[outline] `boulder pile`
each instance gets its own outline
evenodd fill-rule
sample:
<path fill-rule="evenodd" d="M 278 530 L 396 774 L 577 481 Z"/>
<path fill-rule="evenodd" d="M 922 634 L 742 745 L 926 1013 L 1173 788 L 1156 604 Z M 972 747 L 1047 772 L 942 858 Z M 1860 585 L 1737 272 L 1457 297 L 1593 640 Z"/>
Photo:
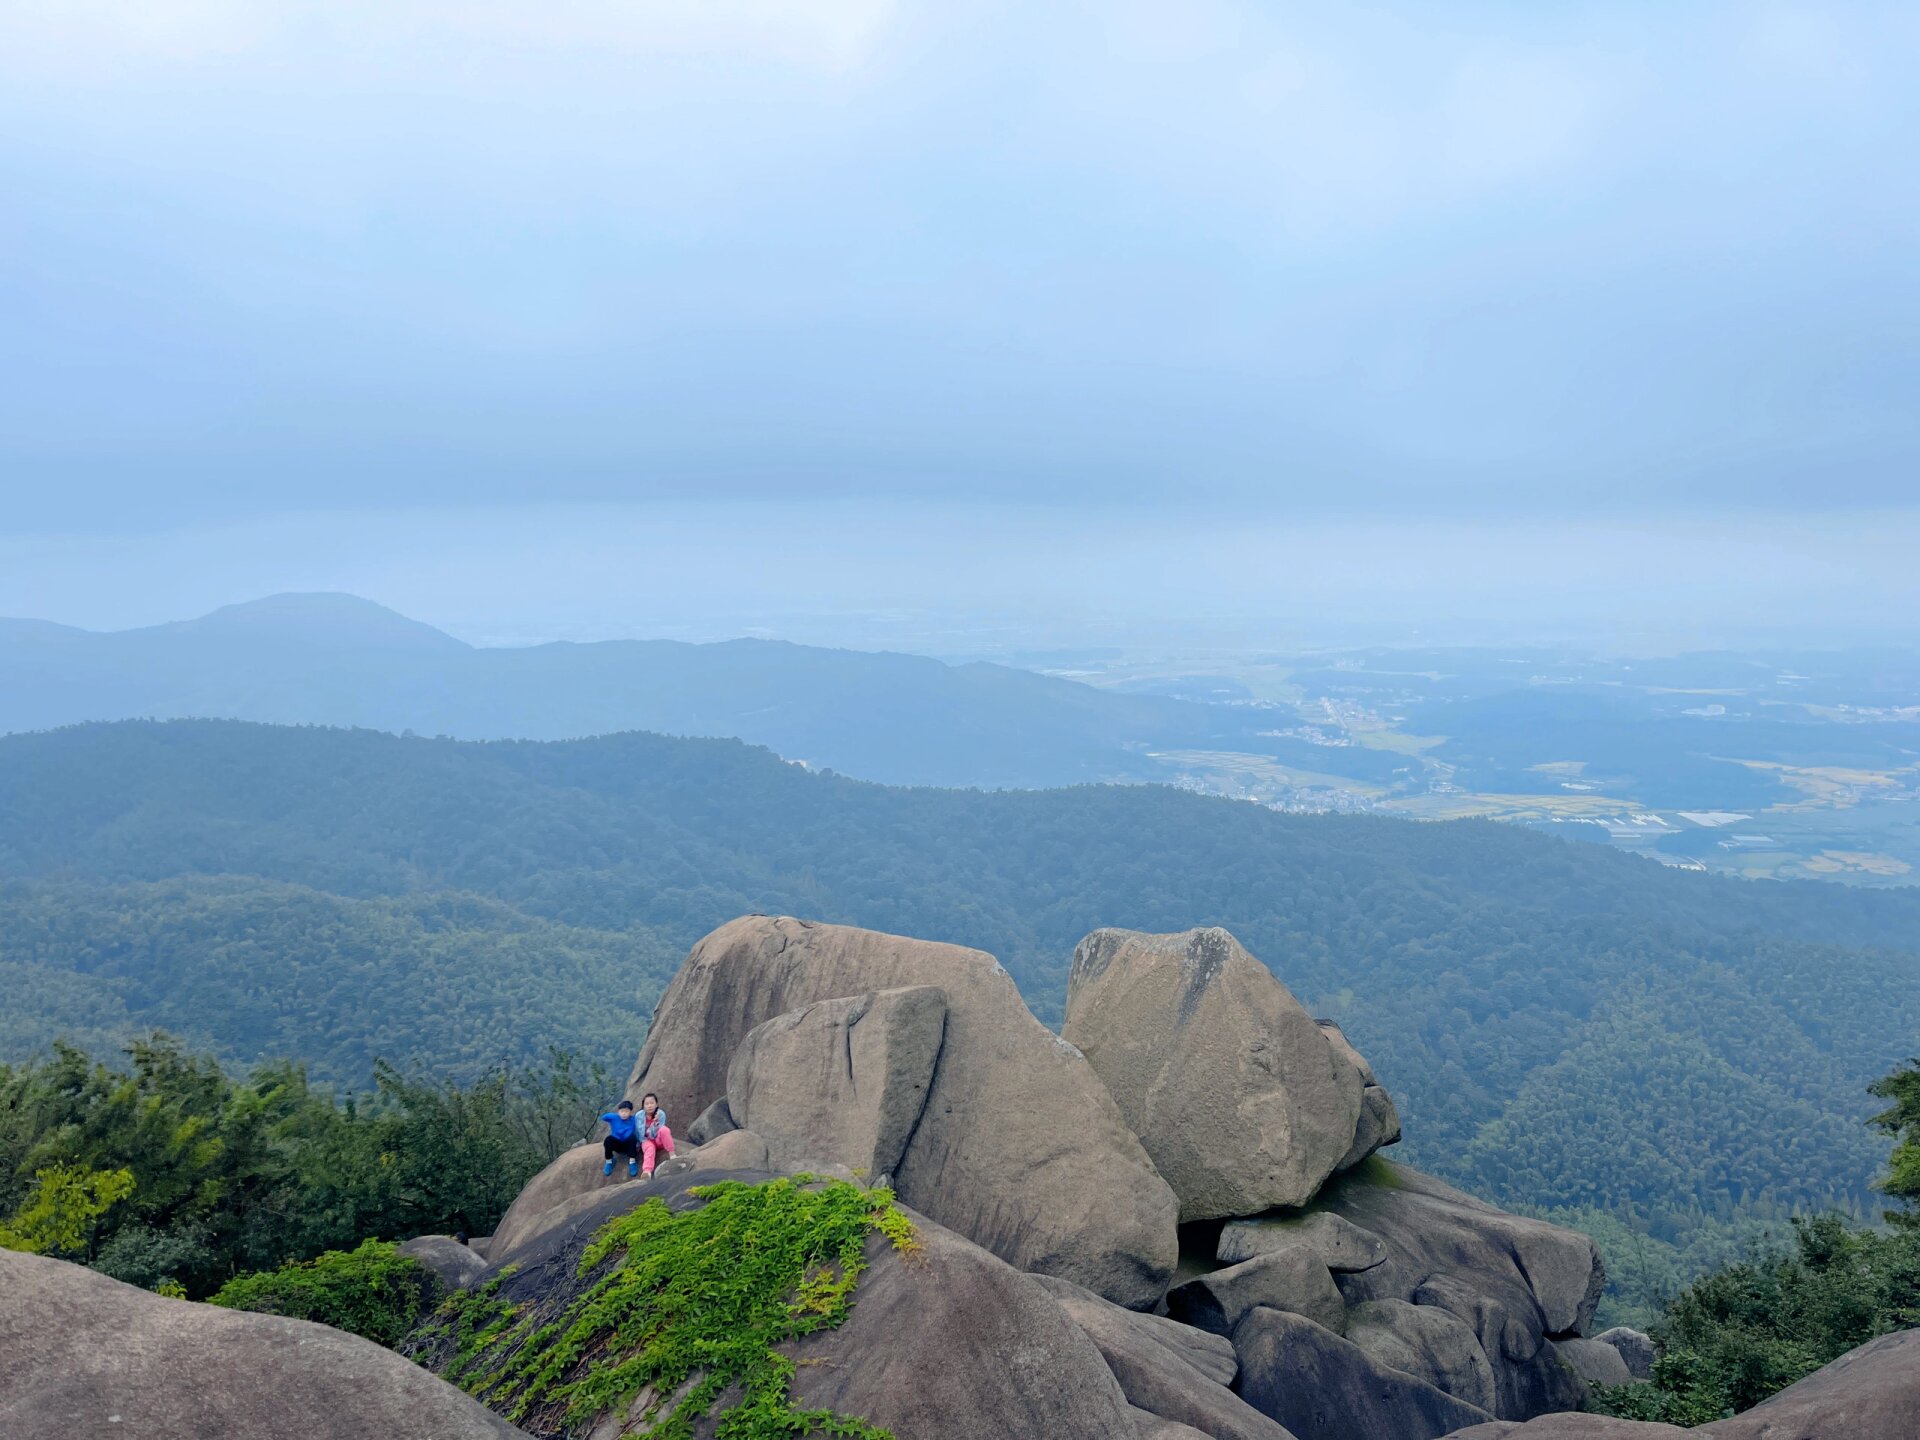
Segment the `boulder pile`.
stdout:
<path fill-rule="evenodd" d="M 1624 1440 L 1696 1433 L 1722 1440 L 1895 1440 L 1920 1405 L 1920 1330 L 1872 1342 L 1744 1415 L 1690 1432 L 1574 1413 L 1591 1386 L 1645 1378 L 1652 1347 L 1632 1330 L 1586 1338 L 1605 1277 L 1586 1236 L 1504 1212 L 1376 1152 L 1400 1139 L 1393 1099 L 1338 1025 L 1308 1015 L 1276 976 L 1219 928 L 1168 935 L 1096 930 L 1075 950 L 1063 1036 L 1041 1027 L 993 957 L 960 947 L 786 918 L 746 916 L 700 940 L 660 1001 L 627 1087 L 631 1099 L 653 1090 L 684 1123 L 677 1153 L 644 1182 L 602 1177 L 599 1145 L 576 1146 L 528 1183 L 491 1238 L 469 1247 L 435 1236 L 408 1243 L 456 1299 L 410 1343 L 418 1361 L 466 1384 L 490 1316 L 512 1316 L 513 1334 L 567 1336 L 569 1365 L 619 1364 L 637 1341 L 569 1332 L 619 1268 L 590 1248 L 622 1217 L 651 1236 L 734 1223 L 713 1195 L 829 1204 L 848 1192 L 807 1182 L 751 1191 L 709 1184 L 805 1174 L 890 1186 L 914 1232 L 906 1252 L 875 1228 L 845 1323 L 779 1341 L 797 1405 L 863 1419 L 903 1440 L 971 1440 L 985 1434 L 1052 1440 Z M 698 1374 L 669 1395 L 609 1387 L 593 1405 L 511 1405 L 518 1429 L 416 1365 L 325 1327 L 162 1300 L 68 1264 L 0 1253 L 0 1435 L 136 1432 L 163 1440 L 205 1434 L 613 1440 L 652 1433 Z M 733 1255 L 732 1244 L 700 1239 L 697 1256 Z M 832 1262 L 799 1288 L 831 1283 Z"/>
<path fill-rule="evenodd" d="M 1603 1282 L 1597 1253 L 1586 1237 L 1500 1211 L 1374 1153 L 1400 1137 L 1391 1096 L 1337 1025 L 1313 1018 L 1274 975 L 1222 929 L 1163 935 L 1097 930 L 1076 948 L 1062 1036 L 1037 1024 L 1000 965 L 979 951 L 851 928 L 753 915 L 703 938 L 663 996 L 628 1084 L 630 1098 L 657 1091 L 674 1113 L 696 1115 L 681 1156 L 648 1187 L 604 1189 L 595 1146 L 577 1148 L 535 1179 L 498 1228 L 490 1259 L 521 1271 L 611 1204 L 718 1171 L 831 1174 L 892 1185 L 901 1202 L 940 1226 L 946 1244 L 975 1246 L 1027 1276 L 1091 1342 L 1129 1405 L 1162 1426 L 1266 1440 L 1422 1440 L 1493 1419 L 1521 1420 L 1578 1403 L 1599 1362 L 1580 1346 Z M 1201 1235 L 1215 1258 L 1191 1261 Z M 1175 1277 L 1184 1232 L 1190 1262 Z"/>

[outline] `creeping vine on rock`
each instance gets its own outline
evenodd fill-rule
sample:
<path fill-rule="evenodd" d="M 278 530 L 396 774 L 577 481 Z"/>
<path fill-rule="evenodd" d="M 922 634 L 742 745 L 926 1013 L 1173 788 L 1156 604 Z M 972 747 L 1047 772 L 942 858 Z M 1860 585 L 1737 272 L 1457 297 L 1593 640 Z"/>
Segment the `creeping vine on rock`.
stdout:
<path fill-rule="evenodd" d="M 692 1190 L 705 1204 L 677 1214 L 656 1197 L 603 1225 L 581 1257 L 578 1275 L 589 1282 L 557 1318 L 543 1324 L 505 1304 L 493 1286 L 441 1311 L 457 1349 L 445 1375 L 519 1422 L 530 1416 L 572 1426 L 651 1397 L 646 1414 L 658 1440 L 690 1440 L 693 1424 L 725 1397 L 733 1402 L 715 1419 L 719 1440 L 761 1440 L 815 1434 L 862 1440 L 891 1440 L 889 1433 L 859 1418 L 796 1406 L 791 1389 L 796 1365 L 777 1346 L 844 1322 L 851 1310 L 869 1237 L 877 1231 L 903 1252 L 915 1248 L 913 1229 L 889 1190 L 796 1176 L 753 1185 L 728 1180 Z"/>

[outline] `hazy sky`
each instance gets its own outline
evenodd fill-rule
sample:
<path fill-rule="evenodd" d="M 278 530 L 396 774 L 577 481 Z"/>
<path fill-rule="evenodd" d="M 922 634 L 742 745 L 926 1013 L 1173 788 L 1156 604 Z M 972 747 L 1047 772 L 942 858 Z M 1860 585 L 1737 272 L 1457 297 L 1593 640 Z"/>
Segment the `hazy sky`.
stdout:
<path fill-rule="evenodd" d="M 0 611 L 110 626 L 173 617 L 278 588 L 349 588 L 474 632 L 737 628 L 759 615 L 912 608 L 1069 614 L 1486 615 L 1889 628 L 1920 612 L 1920 8 L 1909 4 L 1078 4 L 779 0 L 0 0 Z"/>

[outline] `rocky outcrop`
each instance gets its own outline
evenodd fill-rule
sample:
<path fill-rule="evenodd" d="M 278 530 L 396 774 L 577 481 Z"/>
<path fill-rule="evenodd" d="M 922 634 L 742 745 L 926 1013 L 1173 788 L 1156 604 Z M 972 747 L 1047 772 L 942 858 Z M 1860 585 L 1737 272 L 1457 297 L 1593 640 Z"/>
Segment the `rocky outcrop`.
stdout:
<path fill-rule="evenodd" d="M 533 1234 L 549 1211 L 577 1197 L 626 1182 L 623 1174 L 615 1178 L 601 1175 L 605 1154 L 599 1145 L 577 1145 L 559 1155 L 524 1186 L 497 1225 L 489 1249 L 489 1258 L 495 1261 L 504 1258 Z"/>
<path fill-rule="evenodd" d="M 862 1418 L 906 1440 L 972 1440 L 989 1435 L 1047 1436 L 1052 1440 L 1105 1440 L 1137 1434 L 1135 1416 L 1101 1353 L 1041 1283 L 925 1217 L 914 1215 L 916 1249 L 903 1256 L 878 1234 L 872 1238 L 849 1318 L 837 1329 L 820 1331 L 782 1347 L 796 1364 L 792 1385 L 795 1404 Z M 579 1273 L 580 1256 L 605 1222 L 652 1198 L 679 1212 L 705 1204 L 693 1187 L 722 1180 L 765 1181 L 767 1173 L 698 1170 L 584 1197 L 577 1212 L 519 1248 L 513 1268 L 497 1271 L 500 1298 L 542 1317 L 557 1315 L 593 1282 Z M 642 1416 L 631 1409 L 570 1427 L 570 1433 L 624 1435 Z M 711 1439 L 712 1417 L 694 1424 L 694 1435 Z M 451 1354 L 422 1357 L 443 1364 Z"/>
<path fill-rule="evenodd" d="M 1420 1379 L 1490 1414 L 1498 1407 L 1497 1390 L 1492 1367 L 1473 1329 L 1446 1309 L 1394 1300 L 1377 1300 L 1355 1305 L 1347 1314 L 1345 1336 L 1377 1362 Z"/>
<path fill-rule="evenodd" d="M 1336 1177 L 1313 1201 L 1312 1210 L 1336 1215 L 1382 1241 L 1387 1256 L 1379 1265 L 1337 1273 L 1336 1282 L 1349 1305 L 1395 1299 L 1448 1311 L 1472 1329 L 1495 1375 L 1497 1417 L 1516 1420 L 1579 1405 L 1586 1385 L 1549 1346 L 1549 1339 L 1575 1336 L 1587 1328 L 1604 1283 L 1604 1270 L 1592 1241 L 1579 1233 L 1501 1211 L 1419 1172 L 1375 1157 L 1355 1170 Z"/>
<path fill-rule="evenodd" d="M 1227 1388 L 1237 1375 L 1238 1364 L 1228 1340 L 1160 1317 L 1126 1310 L 1071 1284 L 1052 1277 L 1035 1277 L 1058 1301 L 1068 1316 L 1094 1341 L 1132 1405 L 1163 1422 L 1183 1424 L 1217 1440 L 1296 1440 L 1286 1429 L 1251 1406 Z"/>
<path fill-rule="evenodd" d="M 1354 1147 L 1364 1085 L 1360 1071 L 1331 1042 L 1285 987 L 1225 930 L 1210 928 L 1163 936 L 1111 929 L 1092 932 L 1075 949 L 1063 1035 L 1084 1053 L 1178 1197 L 1182 1221 L 1244 1215 L 1307 1201 Z"/>
<path fill-rule="evenodd" d="M 735 1125 L 756 1132 L 768 1143 L 774 1169 L 793 1170 L 816 1158 L 838 1161 L 873 1183 L 889 1183 L 921 1118 L 944 1037 L 947 1009 L 943 990 L 921 985 L 817 1002 L 766 1021 L 749 1032 L 733 1053 L 728 1072 L 726 1108 Z"/>
<path fill-rule="evenodd" d="M 1259 1307 L 1243 1318 L 1232 1339 L 1242 1368 L 1239 1391 L 1248 1402 L 1305 1440 L 1426 1440 L 1491 1418 L 1488 1413 L 1407 1373 L 1380 1363 L 1357 1345 L 1299 1315 Z"/>
<path fill-rule="evenodd" d="M 1163 936 L 1097 931 L 1077 951 L 1067 1023 L 1095 1058 L 1042 1030 L 991 957 L 972 951 L 849 928 L 749 916 L 700 941 L 662 999 L 629 1086 L 696 1115 L 677 1158 L 630 1194 L 604 1191 L 596 1145 L 568 1153 L 534 1181 L 501 1224 L 490 1257 L 523 1268 L 580 1239 L 582 1226 L 652 1195 L 684 1196 L 688 1175 L 805 1170 L 873 1182 L 891 1175 L 898 1198 L 1028 1274 L 1103 1358 L 1130 1414 L 1237 1440 L 1336 1440 L 1374 1433 L 1415 1440 L 1497 1417 L 1513 1421 L 1578 1404 L 1589 1386 L 1623 1376 L 1614 1347 L 1581 1338 L 1601 1289 L 1597 1252 L 1585 1237 L 1506 1213 L 1370 1152 L 1399 1134 L 1389 1098 L 1337 1025 L 1311 1020 L 1279 983 L 1221 930 Z M 1179 1181 L 1180 1205 L 1220 1220 L 1216 1268 L 1166 1292 L 1176 1252 L 1176 1199 L 1146 1149 Z M 1138 1315 L 1164 1298 L 1166 1316 Z"/>
<path fill-rule="evenodd" d="M 1638 1380 L 1650 1380 L 1656 1353 L 1654 1341 L 1644 1332 L 1625 1326 L 1616 1326 L 1592 1338 L 1611 1346 L 1619 1353 L 1626 1368 L 1632 1378 Z"/>
<path fill-rule="evenodd" d="M 946 998 L 945 1031 L 924 1106 L 893 1175 L 899 1198 L 1022 1269 L 1062 1276 L 1123 1304 L 1148 1308 L 1160 1299 L 1177 1256 L 1174 1198 L 1084 1056 L 1035 1021 L 1005 970 L 983 952 L 858 929 L 758 916 L 732 921 L 699 942 L 663 996 L 629 1083 L 630 1096 L 657 1090 L 671 1110 L 697 1114 L 726 1094 L 734 1052 L 758 1025 L 818 1002 L 907 987 L 936 986 Z"/>
<path fill-rule="evenodd" d="M 412 1440 L 508 1440 L 523 1433 L 429 1373 L 369 1341 L 309 1322 L 166 1299 L 65 1262 L 0 1249 L 0 1434 L 11 1440 L 71 1440 L 77 1436 L 127 1435 L 146 1440 L 203 1440 L 217 1436 L 244 1436 L 251 1440 L 364 1440 L 370 1436 L 408 1437 Z"/>

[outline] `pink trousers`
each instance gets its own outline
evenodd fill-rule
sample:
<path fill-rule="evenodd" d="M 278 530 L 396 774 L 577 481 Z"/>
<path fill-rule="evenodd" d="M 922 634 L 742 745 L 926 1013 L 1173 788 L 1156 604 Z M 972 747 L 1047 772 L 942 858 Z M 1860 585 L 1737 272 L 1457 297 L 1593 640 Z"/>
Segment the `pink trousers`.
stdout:
<path fill-rule="evenodd" d="M 642 1155 L 642 1173 L 649 1176 L 654 1172 L 658 1154 L 670 1157 L 674 1154 L 674 1142 L 669 1128 L 663 1124 L 657 1130 L 655 1139 L 642 1139 L 641 1145 Z"/>

